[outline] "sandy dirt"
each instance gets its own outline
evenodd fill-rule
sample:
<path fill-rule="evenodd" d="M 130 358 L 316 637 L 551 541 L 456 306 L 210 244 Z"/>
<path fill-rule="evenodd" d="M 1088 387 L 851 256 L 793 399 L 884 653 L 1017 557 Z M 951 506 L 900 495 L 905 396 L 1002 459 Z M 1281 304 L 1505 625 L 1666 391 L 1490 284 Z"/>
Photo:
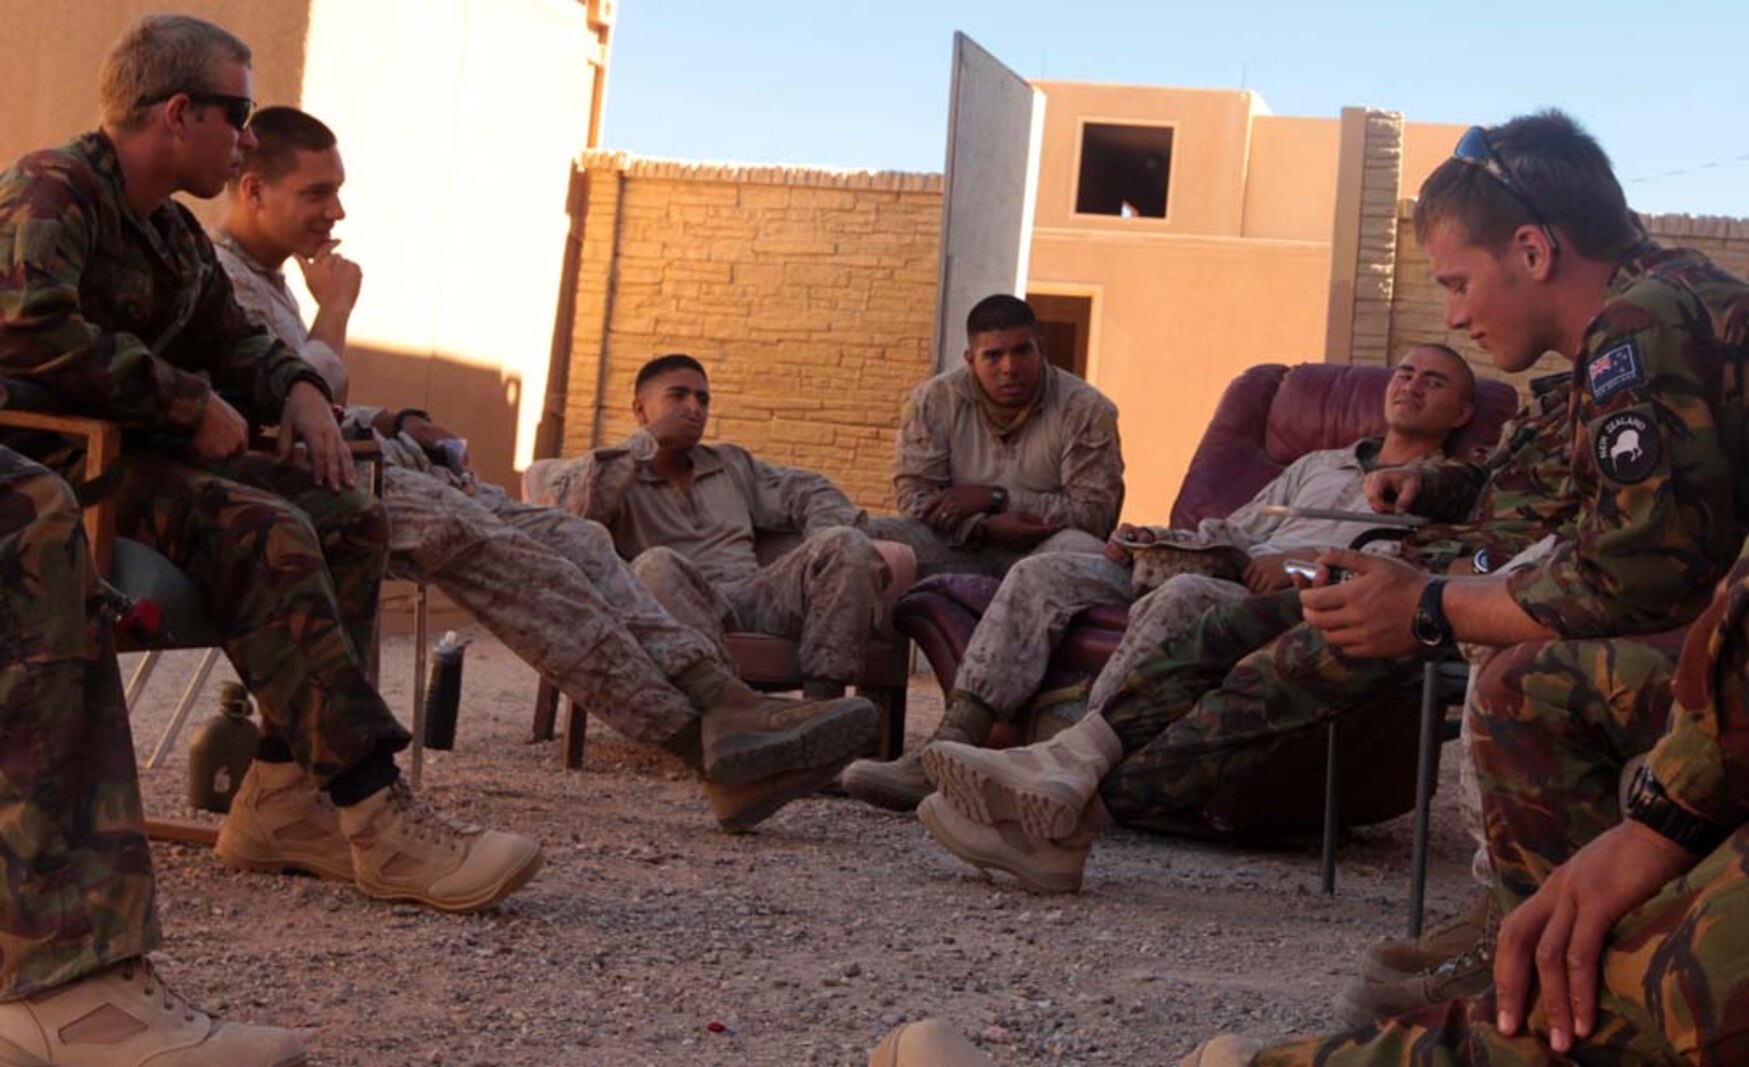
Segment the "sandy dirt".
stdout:
<path fill-rule="evenodd" d="M 1099 840 L 1080 896 L 1033 897 L 1002 878 L 990 882 L 930 843 L 918 822 L 835 797 L 801 801 L 743 838 L 717 833 L 695 784 L 675 761 L 628 743 L 594 722 L 584 771 L 564 773 L 554 744 L 527 744 L 536 677 L 501 646 L 475 630 L 455 752 L 428 754 L 422 791 L 449 814 L 540 838 L 548 863 L 532 885 L 489 914 L 461 917 L 372 901 L 342 883 L 231 872 L 198 847 L 156 845 L 166 975 L 174 987 L 226 1017 L 302 1028 L 317 1065 L 860 1065 L 881 1035 L 902 1020 L 948 1017 L 1003 1065 L 1169 1064 L 1217 1030 L 1266 1037 L 1331 1028 L 1333 999 L 1369 941 L 1405 928 L 1412 832 L 1409 817 L 1351 834 L 1341 850 L 1337 896 L 1318 894 L 1316 850 L 1238 850 L 1119 831 Z M 1453 805 L 1456 769 L 1448 747 L 1436 815 L 1429 905 L 1436 916 L 1468 903 L 1467 848 Z M 187 737 L 216 707 L 220 667 L 167 767 L 143 773 L 148 812 L 182 815 Z M 197 653 L 167 656 L 134 717 L 142 757 L 157 738 Z M 384 642 L 384 694 L 410 719 L 413 640 L 394 636 Z M 918 675 L 911 690 L 910 738 L 925 736 L 942 710 L 932 678 Z"/>

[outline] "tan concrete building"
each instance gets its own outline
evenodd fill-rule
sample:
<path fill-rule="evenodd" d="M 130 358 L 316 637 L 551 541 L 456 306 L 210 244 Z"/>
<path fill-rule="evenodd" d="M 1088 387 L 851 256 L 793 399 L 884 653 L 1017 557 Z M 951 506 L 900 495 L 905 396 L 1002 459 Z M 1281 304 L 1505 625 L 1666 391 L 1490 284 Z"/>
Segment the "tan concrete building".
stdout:
<path fill-rule="evenodd" d="M 1278 117 L 1252 92 L 1038 82 L 1048 100 L 1026 294 L 1053 323 L 1047 330 L 1054 360 L 1081 372 L 1118 404 L 1126 455 L 1130 457 L 1125 515 L 1129 521 L 1164 521 L 1193 451 L 1226 384 L 1243 369 L 1260 362 L 1383 361 L 1382 353 L 1354 343 L 1351 300 L 1336 311 L 1348 336 L 1330 339 L 1333 282 L 1343 278 L 1352 292 L 1360 199 L 1395 225 L 1396 207 L 1449 152 L 1462 127 L 1402 123 L 1398 117 L 1354 110 L 1339 118 Z M 1374 255 L 1392 250 L 1375 242 Z"/>
<path fill-rule="evenodd" d="M 423 407 L 470 440 L 476 465 L 487 478 L 514 483 L 514 468 L 527 465 L 540 419 L 566 249 L 568 192 L 574 159 L 597 140 L 615 0 L 272 0 L 180 0 L 174 8 L 224 25 L 252 44 L 256 101 L 299 106 L 323 118 L 339 135 L 347 169 L 344 251 L 364 266 L 365 284 L 348 338 L 357 401 Z M 0 121 L 0 160 L 63 141 L 95 125 L 97 68 L 112 41 L 137 16 L 167 7 L 158 0 L 86 0 L 56 4 L 0 0 L 0 58 L 11 94 Z M 221 205 L 194 205 L 211 222 Z"/>

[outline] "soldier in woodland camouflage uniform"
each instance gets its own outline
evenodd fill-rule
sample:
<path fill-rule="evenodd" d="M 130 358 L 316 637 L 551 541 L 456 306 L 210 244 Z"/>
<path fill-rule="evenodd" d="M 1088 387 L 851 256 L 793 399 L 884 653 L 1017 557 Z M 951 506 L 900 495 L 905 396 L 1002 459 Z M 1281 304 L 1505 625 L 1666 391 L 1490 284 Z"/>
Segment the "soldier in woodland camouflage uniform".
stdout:
<path fill-rule="evenodd" d="M 170 1010 L 142 1012 L 143 995 L 163 986 L 143 956 L 160 944 L 152 867 L 137 784 L 134 751 L 113 648 L 112 615 L 103 610 L 77 503 L 65 482 L 6 448 L 0 448 L 0 866 L 7 874 L 7 889 L 0 897 L 0 1062 L 26 1064 L 137 1062 L 152 1053 L 181 1048 L 180 1064 L 280 1065 L 304 1062 L 299 1041 L 288 1031 L 224 1024 L 196 1010 L 166 990 L 158 998 Z"/>
<path fill-rule="evenodd" d="M 664 747 L 700 770 L 715 769 L 723 746 L 761 747 L 747 732 L 711 729 L 711 746 L 703 744 L 704 719 L 717 710 L 734 718 L 739 710 L 808 714 L 786 699 L 761 697 L 741 683 L 714 642 L 668 615 L 618 556 L 605 528 L 558 508 L 529 506 L 510 499 L 500 487 L 479 481 L 466 464 L 462 443 L 420 411 L 348 407 L 346 424 L 380 442 L 384 463 L 384 502 L 390 521 L 388 544 L 395 564 L 439 586 L 559 689 L 630 739 Z M 319 367 L 337 396 L 345 391 L 345 323 L 362 278 L 358 268 L 333 252 L 332 227 L 344 214 L 339 196 L 345 177 L 335 136 L 323 123 L 294 108 L 274 107 L 257 112 L 248 127 L 257 140 L 234 179 L 229 211 L 215 242 L 218 256 L 248 314 Z M 798 783 L 777 781 L 804 767 L 827 767 L 837 758 L 819 731 L 839 730 L 844 754 L 855 751 L 871 728 L 872 708 L 848 702 L 827 708 L 784 746 L 809 751 L 808 757 L 773 757 L 760 779 L 733 789 L 712 781 L 705 791 L 722 826 L 745 830 L 802 791 Z M 249 865 L 275 850 L 270 819 L 251 819 L 252 804 L 271 795 L 246 778 L 220 843 L 220 857 Z M 321 308 L 318 338 L 307 332 L 279 267 L 295 255 Z"/>
<path fill-rule="evenodd" d="M 633 407 L 642 427 L 625 442 L 569 461 L 544 461 L 531 467 L 528 482 L 540 486 L 540 500 L 607 526 L 619 550 L 662 605 L 679 620 L 719 640 L 730 630 L 744 630 L 800 640 L 799 658 L 808 696 L 839 697 L 862 668 L 887 570 L 864 530 L 867 519 L 828 479 L 816 473 L 766 463 L 733 444 L 701 445 L 711 397 L 703 367 L 690 356 L 674 353 L 648 362 L 637 375 Z M 765 565 L 755 555 L 755 537 L 760 532 L 801 536 L 800 544 Z"/>
<path fill-rule="evenodd" d="M 1115 405 L 1085 381 L 1046 362 L 1035 314 L 1022 299 L 999 293 L 981 300 L 968 314 L 966 364 L 922 383 L 906 399 L 902 413 L 894 481 L 901 518 L 877 518 L 870 526 L 874 536 L 911 545 L 918 557 L 920 573 L 970 572 L 1001 576 L 1021 557 L 1049 552 L 1098 553 L 1116 523 L 1123 499 L 1123 466 Z"/>
<path fill-rule="evenodd" d="M 101 73 L 102 127 L 62 147 L 31 153 L 0 178 L 0 297 L 0 373 L 48 391 L 72 411 L 118 421 L 126 433 L 115 496 L 118 533 L 151 544 L 190 575 L 223 631 L 225 653 L 260 705 L 269 730 L 258 759 L 284 778 L 287 818 L 306 829 L 300 854 L 256 856 L 261 866 L 301 866 L 355 881 L 366 893 L 454 910 L 485 908 L 525 883 L 541 865 L 539 845 L 518 835 L 458 828 L 413 797 L 398 773 L 394 754 L 410 740 L 366 678 L 363 662 L 386 554 L 384 513 L 356 481 L 323 379 L 298 354 L 248 322 L 193 215 L 168 194 L 217 195 L 249 144 L 250 51 L 222 28 L 185 16 L 148 16 L 132 26 L 112 48 Z M 78 458 L 60 438 L 11 433 L 8 444 L 56 469 L 69 472 Z M 244 416 L 280 427 L 280 458 L 245 453 L 249 425 Z"/>
<path fill-rule="evenodd" d="M 1510 644 L 1481 672 L 1474 751 L 1499 902 L 1504 910 L 1489 995 L 1421 1009 L 1339 1037 L 1299 1042 L 1259 1053 L 1258 1064 L 1386 1065 L 1425 1062 L 1496 1065 L 1741 1062 L 1749 1052 L 1749 981 L 1742 948 L 1749 934 L 1749 857 L 1744 689 L 1749 665 L 1749 556 L 1742 556 L 1686 638 L 1671 695 L 1656 685 L 1619 685 L 1623 661 L 1663 642 L 1597 639 L 1598 632 L 1655 630 L 1686 618 L 1707 593 L 1725 546 L 1742 540 L 1741 366 L 1749 351 L 1749 287 L 1690 251 L 1659 249 L 1634 228 L 1600 150 L 1559 114 L 1546 114 L 1471 133 L 1423 189 L 1416 220 L 1447 296 L 1451 324 L 1486 336 L 1503 366 L 1557 343 L 1536 327 L 1578 328 L 1561 349 L 1575 356 L 1574 479 L 1584 508 L 1575 534 L 1542 566 L 1494 582 L 1455 583 L 1445 589 L 1446 632 Z M 1307 616 L 1331 625 L 1333 640 L 1360 649 L 1389 646 L 1382 630 L 1358 626 L 1337 594 L 1308 591 Z M 1588 322 L 1550 313 L 1559 298 L 1594 286 L 1602 293 Z M 1617 781 L 1629 758 L 1655 743 L 1621 810 Z"/>

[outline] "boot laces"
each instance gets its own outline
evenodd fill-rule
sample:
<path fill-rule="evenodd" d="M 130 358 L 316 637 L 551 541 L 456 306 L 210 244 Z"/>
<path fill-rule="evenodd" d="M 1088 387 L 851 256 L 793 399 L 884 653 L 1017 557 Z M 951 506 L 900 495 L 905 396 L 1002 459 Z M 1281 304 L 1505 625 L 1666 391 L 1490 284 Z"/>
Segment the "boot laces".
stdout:
<path fill-rule="evenodd" d="M 157 973 L 150 961 L 142 957 L 122 964 L 122 974 L 124 981 L 134 982 L 137 973 L 141 984 L 141 995 L 148 999 L 161 998 L 161 1006 L 164 1011 L 171 1012 L 181 1009 L 183 1021 L 192 1023 L 198 1016 L 199 1010 L 191 1002 L 172 991 Z"/>
<path fill-rule="evenodd" d="M 474 825 L 460 822 L 441 812 L 413 794 L 409 786 L 399 781 L 391 786 L 390 804 L 400 815 L 405 832 L 416 839 L 446 846 L 459 847 L 459 839 L 477 834 L 480 828 Z"/>

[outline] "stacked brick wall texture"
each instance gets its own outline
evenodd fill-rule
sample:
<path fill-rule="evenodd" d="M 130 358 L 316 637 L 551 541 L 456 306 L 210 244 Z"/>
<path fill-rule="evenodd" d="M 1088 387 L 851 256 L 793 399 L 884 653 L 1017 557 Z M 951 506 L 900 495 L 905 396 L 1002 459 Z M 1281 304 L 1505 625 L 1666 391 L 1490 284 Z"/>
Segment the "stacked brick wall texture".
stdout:
<path fill-rule="evenodd" d="M 800 168 L 692 165 L 630 158 L 618 153 L 587 153 L 580 163 L 586 174 L 582 246 L 565 417 L 565 455 L 621 440 L 637 426 L 630 410 L 634 373 L 650 357 L 684 351 L 703 362 L 711 379 L 713 412 L 706 441 L 732 441 L 773 462 L 813 469 L 829 476 L 861 506 L 878 513 L 893 510 L 892 468 L 900 404 L 907 390 L 930 375 L 942 186 L 938 175 L 826 171 Z"/>

